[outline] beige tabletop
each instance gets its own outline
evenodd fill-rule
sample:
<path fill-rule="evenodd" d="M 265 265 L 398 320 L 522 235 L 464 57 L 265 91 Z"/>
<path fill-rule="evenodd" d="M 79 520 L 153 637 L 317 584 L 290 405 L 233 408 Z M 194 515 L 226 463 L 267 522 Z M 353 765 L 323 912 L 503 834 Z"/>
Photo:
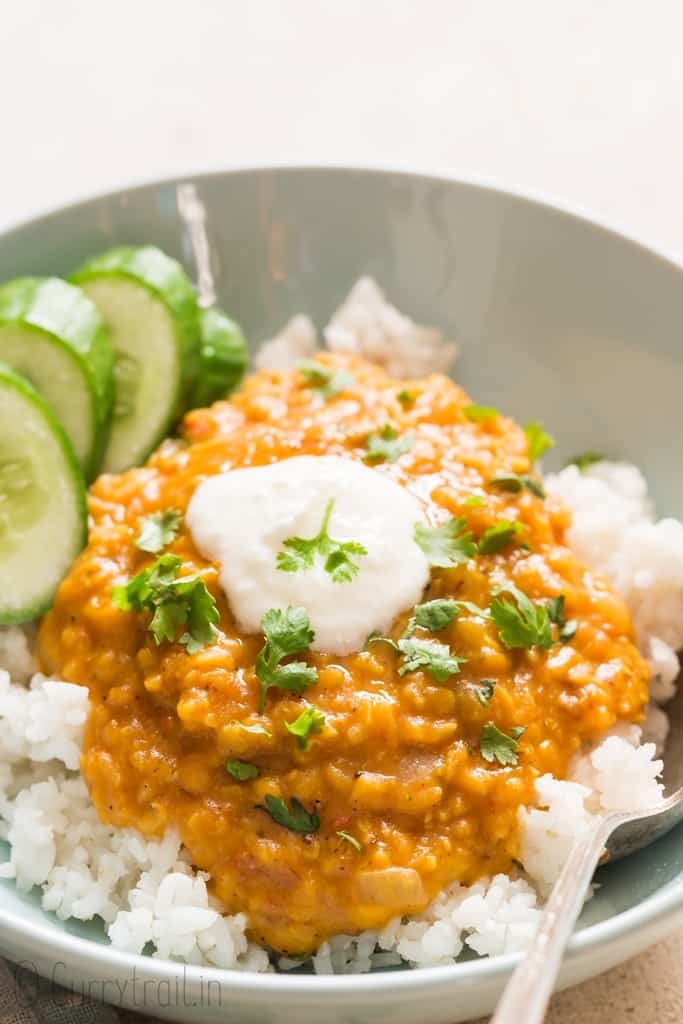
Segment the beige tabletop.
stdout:
<path fill-rule="evenodd" d="M 678 933 L 635 958 L 590 981 L 554 996 L 545 1024 L 681 1024 L 683 1020 L 683 931 Z M 487 1024 L 483 1019 L 476 1024 Z"/>
<path fill-rule="evenodd" d="M 317 162 L 398 165 L 486 180 L 577 206 L 667 252 L 683 254 L 683 60 L 683 4 L 678 0 L 514 0 L 199 0 L 119 0 L 113 5 L 81 0 L 24 0 L 3 6 L 0 86 L 4 97 L 0 227 L 51 206 L 135 180 L 205 168 L 265 162 Z M 663 1024 L 683 1021 L 683 935 L 679 935 L 597 980 L 557 997 L 550 1024 Z"/>

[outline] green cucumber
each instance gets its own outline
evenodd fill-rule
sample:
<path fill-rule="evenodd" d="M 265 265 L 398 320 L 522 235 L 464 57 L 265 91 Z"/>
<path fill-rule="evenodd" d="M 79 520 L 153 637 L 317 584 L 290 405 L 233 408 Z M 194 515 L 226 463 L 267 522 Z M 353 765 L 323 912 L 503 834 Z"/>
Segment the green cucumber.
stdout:
<path fill-rule="evenodd" d="M 97 471 L 107 439 L 113 392 L 112 383 L 113 352 L 105 325 L 96 307 L 78 288 L 57 278 L 24 277 L 0 285 L 0 359 L 30 379 L 51 405 L 69 437 L 86 477 L 90 479 Z"/>
<path fill-rule="evenodd" d="M 115 396 L 110 437 L 102 467 L 105 472 L 120 472 L 143 461 L 169 431 L 183 408 L 196 375 L 199 351 L 198 310 L 195 292 L 180 264 L 153 246 L 114 248 L 87 262 L 70 276 L 70 280 L 79 285 L 97 306 L 109 328 L 115 356 L 114 375 Z"/>
<path fill-rule="evenodd" d="M 238 386 L 244 374 L 248 360 L 247 344 L 239 326 L 220 310 L 216 308 L 200 310 L 199 318 L 200 340 L 200 350 L 199 373 L 190 397 L 189 406 L 193 408 L 209 405 L 219 399 L 225 397 Z"/>
<path fill-rule="evenodd" d="M 50 606 L 56 589 L 87 539 L 87 512 L 85 483 L 74 449 L 49 404 L 27 380 L 7 365 L 0 362 L 0 562 L 3 585 L 0 589 L 0 624 L 20 623 L 36 618 Z"/>

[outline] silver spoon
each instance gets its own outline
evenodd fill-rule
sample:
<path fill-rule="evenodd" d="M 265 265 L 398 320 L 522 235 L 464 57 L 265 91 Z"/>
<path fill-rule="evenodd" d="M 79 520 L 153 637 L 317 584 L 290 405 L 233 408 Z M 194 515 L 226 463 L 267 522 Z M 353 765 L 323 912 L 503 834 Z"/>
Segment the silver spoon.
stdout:
<path fill-rule="evenodd" d="M 664 780 L 666 791 L 672 793 L 655 806 L 634 812 L 611 812 L 597 817 L 594 824 L 575 841 L 563 869 L 552 890 L 531 946 L 509 980 L 490 1024 L 542 1024 L 566 946 L 584 902 L 586 893 L 596 867 L 606 860 L 616 860 L 635 852 L 655 841 L 683 820 L 683 714 L 676 714 L 677 706 L 683 712 L 683 688 L 678 697 L 667 710 L 671 716 L 672 728 L 664 759 Z"/>

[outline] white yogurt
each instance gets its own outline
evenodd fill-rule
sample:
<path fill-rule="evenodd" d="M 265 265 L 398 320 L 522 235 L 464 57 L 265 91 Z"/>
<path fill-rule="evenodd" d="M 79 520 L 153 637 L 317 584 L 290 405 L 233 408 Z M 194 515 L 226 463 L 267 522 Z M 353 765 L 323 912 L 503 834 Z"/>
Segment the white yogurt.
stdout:
<path fill-rule="evenodd" d="M 415 497 L 383 474 L 354 461 L 332 456 L 298 456 L 269 466 L 238 469 L 210 478 L 198 486 L 187 509 L 186 521 L 197 548 L 207 558 L 220 564 L 219 581 L 242 631 L 259 633 L 261 620 L 267 609 L 301 605 L 307 612 L 316 635 L 312 649 L 342 655 L 362 649 L 370 632 L 386 632 L 397 614 L 418 603 L 429 578 L 429 563 L 413 537 L 415 522 L 424 520 L 421 504 Z M 277 569 L 277 556 L 287 538 L 311 538 L 318 535 L 329 499 L 335 499 L 327 531 L 333 540 L 359 542 L 368 553 L 355 559 L 360 569 L 351 582 L 334 582 L 318 556 L 312 569 L 291 573 Z"/>

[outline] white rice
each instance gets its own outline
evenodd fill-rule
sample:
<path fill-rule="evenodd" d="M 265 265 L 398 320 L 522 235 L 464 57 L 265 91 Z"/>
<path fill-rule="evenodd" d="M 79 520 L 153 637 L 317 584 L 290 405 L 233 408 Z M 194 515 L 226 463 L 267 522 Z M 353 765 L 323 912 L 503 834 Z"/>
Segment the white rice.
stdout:
<path fill-rule="evenodd" d="M 10 859 L 0 866 L 0 877 L 13 878 L 22 891 L 38 887 L 43 908 L 62 918 L 101 919 L 114 946 L 122 950 L 229 969 L 272 970 L 267 952 L 247 940 L 245 915 L 225 915 L 207 888 L 208 874 L 194 869 L 175 832 L 153 842 L 134 831 L 101 824 L 77 768 L 88 701 L 85 688 L 33 674 L 32 629 L 0 628 L 0 836 L 10 843 Z M 410 919 L 395 918 L 383 931 L 336 936 L 323 944 L 311 959 L 316 973 L 355 973 L 403 962 L 416 966 L 451 963 L 466 947 L 482 956 L 523 949 L 533 936 L 547 891 L 559 873 L 575 835 L 600 811 L 653 804 L 661 794 L 659 753 L 666 738 L 667 716 L 652 702 L 645 724 L 643 744 L 639 727 L 622 725 L 573 760 L 568 781 L 546 775 L 537 781 L 535 807 L 520 809 L 521 867 L 515 876 L 498 875 L 468 887 L 453 883 L 424 912 Z M 655 522 L 643 477 L 634 466 L 602 462 L 581 473 L 574 466 L 546 479 L 547 490 L 562 497 L 574 515 L 567 541 L 579 557 L 609 576 L 633 614 L 639 646 L 652 665 L 652 701 L 671 698 L 678 669 L 677 649 L 683 647 L 683 524 L 671 519 Z M 436 331 L 418 326 L 389 305 L 374 281 L 359 280 L 324 332 L 330 349 L 357 352 L 384 364 L 393 376 L 416 376 L 449 366 L 456 350 Z M 308 318 L 297 317 L 259 353 L 258 365 L 281 368 L 312 354 L 318 341 Z M 299 967 L 302 961 L 279 958 L 280 969 Z"/>
<path fill-rule="evenodd" d="M 444 372 L 451 368 L 457 358 L 457 347 L 453 342 L 447 341 L 438 329 L 417 324 L 390 304 L 374 280 L 366 276 L 358 280 L 323 332 L 327 347 L 332 351 L 359 355 L 383 366 L 391 376 L 402 378 L 418 378 L 433 372 Z M 315 326 L 307 316 L 299 315 L 291 319 L 276 336 L 262 343 L 255 357 L 255 366 L 259 369 L 281 370 L 294 367 L 300 360 L 311 357 L 319 346 Z"/>
<path fill-rule="evenodd" d="M 299 361 L 311 357 L 318 348 L 318 342 L 316 329 L 312 321 L 306 315 L 297 315 L 291 319 L 276 336 L 262 343 L 254 359 L 255 369 L 264 370 L 283 370 L 295 367 Z"/>

